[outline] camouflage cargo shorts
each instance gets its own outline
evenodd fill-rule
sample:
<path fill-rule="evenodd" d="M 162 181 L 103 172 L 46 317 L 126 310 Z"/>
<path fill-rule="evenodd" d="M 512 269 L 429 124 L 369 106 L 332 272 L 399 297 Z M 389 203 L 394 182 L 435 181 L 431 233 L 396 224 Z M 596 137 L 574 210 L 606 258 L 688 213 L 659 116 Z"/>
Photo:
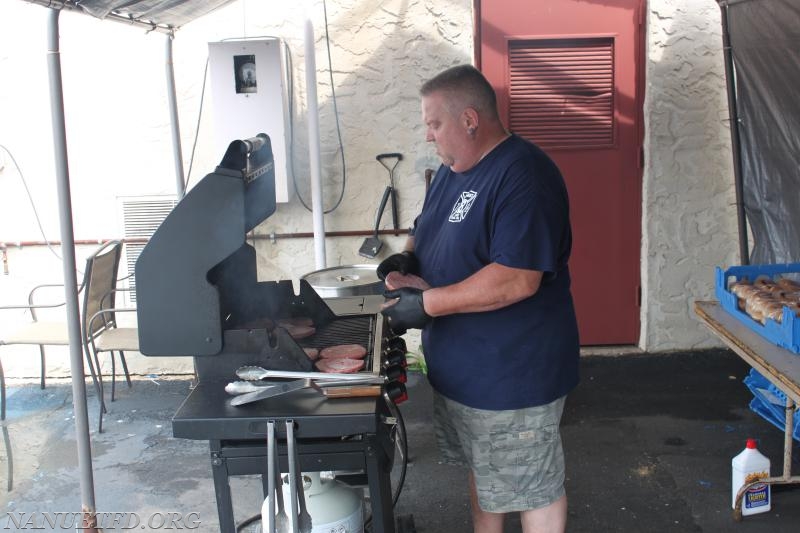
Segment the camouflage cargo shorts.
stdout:
<path fill-rule="evenodd" d="M 474 475 L 480 508 L 487 512 L 504 513 L 541 508 L 551 504 L 564 495 L 565 465 L 559 426 L 566 396 L 545 405 L 517 410 L 495 411 L 470 408 L 446 398 L 434 391 L 434 421 L 438 445 L 444 461 L 448 463 L 468 466 Z"/>

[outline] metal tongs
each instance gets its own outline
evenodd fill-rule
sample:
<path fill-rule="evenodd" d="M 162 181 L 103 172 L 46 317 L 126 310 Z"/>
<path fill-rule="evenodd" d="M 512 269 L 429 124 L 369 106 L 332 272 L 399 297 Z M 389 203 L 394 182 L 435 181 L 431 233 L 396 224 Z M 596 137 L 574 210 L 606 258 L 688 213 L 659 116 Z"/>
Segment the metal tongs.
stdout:
<path fill-rule="evenodd" d="M 380 392 L 378 386 L 385 383 L 385 377 L 368 374 L 347 374 L 314 372 L 274 371 L 255 366 L 244 366 L 235 371 L 238 377 L 249 382 L 254 382 L 269 378 L 286 378 L 294 380 L 287 382 L 277 382 L 264 386 L 257 386 L 251 391 L 236 396 L 229 401 L 232 406 L 239 406 L 286 394 L 310 387 L 326 397 L 375 396 Z M 326 393 L 323 389 L 342 389 Z M 353 390 L 362 385 L 368 386 L 361 390 Z"/>
<path fill-rule="evenodd" d="M 293 519 L 292 524 L 293 533 L 311 533 L 313 528 L 312 523 L 312 519 L 306 507 L 304 489 L 304 484 L 302 473 L 299 469 L 299 464 L 297 446 L 294 431 L 294 421 L 290 419 L 285 421 L 287 438 L 287 457 L 289 468 L 289 485 L 290 505 Z"/>
<path fill-rule="evenodd" d="M 268 471 L 267 512 L 265 517 L 264 510 L 262 505 L 262 530 L 268 533 L 276 533 L 275 496 L 276 483 L 275 482 L 275 463 L 277 447 L 275 440 L 275 423 L 271 420 L 267 422 L 267 463 Z"/>
<path fill-rule="evenodd" d="M 322 393 L 322 389 L 310 379 L 298 379 L 290 382 L 286 382 L 269 386 L 263 387 L 259 390 L 239 395 L 230 400 L 231 406 L 238 406 L 247 404 L 269 398 L 286 394 L 298 390 L 306 388 L 311 388 Z"/>
<path fill-rule="evenodd" d="M 258 366 L 244 366 L 237 369 L 236 374 L 239 378 L 248 381 L 255 381 L 272 378 L 305 379 L 310 379 L 321 384 L 328 381 L 340 381 L 357 382 L 360 384 L 381 384 L 385 382 L 385 378 L 371 374 L 351 373 L 299 372 L 301 371 L 269 370 Z"/>
<path fill-rule="evenodd" d="M 282 485 L 279 460 L 277 448 L 277 440 L 274 421 L 271 420 L 267 422 L 268 431 L 267 433 L 268 477 L 267 516 L 265 517 L 262 509 L 262 531 L 269 533 L 288 533 L 290 530 L 289 518 L 285 510 L 282 489 Z M 275 503 L 277 500 L 277 516 L 275 512 Z"/>

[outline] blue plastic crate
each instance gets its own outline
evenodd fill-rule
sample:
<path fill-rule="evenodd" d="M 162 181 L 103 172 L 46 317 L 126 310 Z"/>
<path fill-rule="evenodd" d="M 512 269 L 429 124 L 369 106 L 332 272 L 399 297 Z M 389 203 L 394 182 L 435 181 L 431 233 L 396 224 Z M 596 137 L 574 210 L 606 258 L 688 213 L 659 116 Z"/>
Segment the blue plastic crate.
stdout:
<path fill-rule="evenodd" d="M 777 276 L 784 274 L 796 273 L 800 274 L 800 263 L 791 263 L 787 264 L 734 266 L 726 270 L 716 267 L 715 284 L 715 294 L 722 307 L 748 327 L 771 342 L 796 354 L 800 354 L 800 318 L 796 317 L 792 311 L 784 307 L 784 319 L 779 323 L 768 317 L 763 324 L 753 319 L 743 311 L 738 308 L 738 297 L 728 290 L 730 281 L 738 281 L 742 279 L 747 279 L 753 281 L 759 277 L 766 276 L 773 279 Z"/>
<path fill-rule="evenodd" d="M 745 384 L 754 396 L 749 405 L 750 409 L 775 426 L 782 431 L 785 431 L 785 413 L 786 395 L 753 368 L 750 372 L 744 380 Z M 792 434 L 793 439 L 800 441 L 800 413 L 794 413 L 793 431 Z"/>

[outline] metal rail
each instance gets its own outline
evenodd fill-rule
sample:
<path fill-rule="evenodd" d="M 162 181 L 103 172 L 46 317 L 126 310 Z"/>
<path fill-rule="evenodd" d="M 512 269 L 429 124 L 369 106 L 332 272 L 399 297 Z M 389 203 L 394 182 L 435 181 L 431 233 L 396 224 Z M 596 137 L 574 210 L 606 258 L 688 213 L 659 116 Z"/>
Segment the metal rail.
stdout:
<path fill-rule="evenodd" d="M 269 240 L 274 241 L 280 239 L 294 239 L 313 238 L 313 232 L 291 232 L 289 233 L 273 233 L 265 234 L 261 233 L 249 235 L 248 238 L 254 240 Z M 28 240 L 26 241 L 0 241 L 0 250 L 6 250 L 14 248 L 55 245 L 59 246 L 63 243 L 59 240 Z M 324 237 L 353 237 L 370 236 L 374 235 L 374 230 L 343 230 L 341 231 L 327 231 Z M 108 238 L 101 239 L 77 239 L 74 241 L 76 245 L 97 245 L 112 239 Z M 127 237 L 116 239 L 125 243 L 146 244 L 150 239 L 143 237 Z M 410 230 L 406 229 L 395 230 L 393 229 L 384 229 L 377 232 L 382 235 L 408 234 Z"/>

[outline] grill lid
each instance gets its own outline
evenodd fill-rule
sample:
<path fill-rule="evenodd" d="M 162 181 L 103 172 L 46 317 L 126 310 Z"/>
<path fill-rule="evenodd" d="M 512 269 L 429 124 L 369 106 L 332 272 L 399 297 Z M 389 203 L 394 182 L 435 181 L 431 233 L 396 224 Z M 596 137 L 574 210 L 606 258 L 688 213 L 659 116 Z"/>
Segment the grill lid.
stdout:
<path fill-rule="evenodd" d="M 161 356 L 182 355 L 218 355 L 223 349 L 223 324 L 232 315 L 238 322 L 266 315 L 280 317 L 280 306 L 292 296 L 291 282 L 284 286 L 258 282 L 255 249 L 246 242 L 246 233 L 274 213 L 276 208 L 273 155 L 269 138 L 263 133 L 254 138 L 232 141 L 219 166 L 195 185 L 167 216 L 145 246 L 136 263 L 137 310 L 140 353 L 147 355 Z"/>
<path fill-rule="evenodd" d="M 376 266 L 368 264 L 348 265 L 328 268 L 309 273 L 300 278 L 307 281 L 321 297 L 326 298 L 371 295 L 381 295 L 384 290 L 384 285 L 376 273 Z"/>

